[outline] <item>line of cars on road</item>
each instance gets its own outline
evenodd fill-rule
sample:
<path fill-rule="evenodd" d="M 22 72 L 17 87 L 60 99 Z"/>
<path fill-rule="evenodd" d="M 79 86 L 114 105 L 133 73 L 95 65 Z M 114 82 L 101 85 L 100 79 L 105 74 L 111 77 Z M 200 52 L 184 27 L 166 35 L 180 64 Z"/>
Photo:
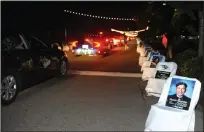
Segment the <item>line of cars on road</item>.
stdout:
<path fill-rule="evenodd" d="M 69 67 L 68 57 L 67 57 L 66 53 L 60 50 L 54 45 L 48 45 L 36 37 L 31 35 L 20 34 L 2 34 L 1 49 L 2 57 L 1 64 L 1 101 L 3 105 L 8 105 L 12 103 L 16 98 L 19 92 L 26 86 L 33 83 L 34 80 L 42 79 L 49 75 L 63 76 L 67 76 L 67 70 Z"/>
<path fill-rule="evenodd" d="M 71 51 L 77 56 L 84 55 L 98 55 L 105 56 L 109 55 L 111 50 L 116 46 L 122 46 L 121 40 L 117 41 L 115 42 L 116 38 L 92 37 L 87 37 L 83 40 L 79 39 L 71 43 L 70 45 L 66 43 L 58 44 L 60 43 L 55 43 L 49 44 L 44 42 L 35 36 L 26 34 L 18 33 L 12 33 L 6 34 L 2 34 L 1 49 L 2 56 L 1 79 L 1 101 L 3 105 L 8 105 L 12 103 L 17 97 L 19 92 L 30 85 L 32 85 L 34 81 L 39 80 L 44 80 L 48 76 L 58 76 L 63 77 L 67 75 L 67 71 L 69 67 L 69 63 L 68 58 L 66 52 Z"/>
<path fill-rule="evenodd" d="M 85 38 L 70 42 L 70 48 L 69 48 L 75 56 L 88 55 L 99 55 L 103 57 L 109 55 L 110 55 L 111 50 L 115 47 L 119 46 L 123 46 L 123 44 L 120 38 L 103 37 L 99 36 L 86 36 Z"/>

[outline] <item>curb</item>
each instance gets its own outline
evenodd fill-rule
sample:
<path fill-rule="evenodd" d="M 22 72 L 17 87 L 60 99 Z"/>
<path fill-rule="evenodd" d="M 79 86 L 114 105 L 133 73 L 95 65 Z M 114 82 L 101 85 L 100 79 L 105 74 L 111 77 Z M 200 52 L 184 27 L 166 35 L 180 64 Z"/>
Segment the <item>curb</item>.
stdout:
<path fill-rule="evenodd" d="M 69 69 L 68 74 L 81 75 L 97 76 L 102 76 L 117 77 L 128 77 L 137 78 L 141 78 L 142 74 L 140 73 L 128 73 L 114 72 L 107 72 L 93 71 L 78 71 L 70 70 Z"/>

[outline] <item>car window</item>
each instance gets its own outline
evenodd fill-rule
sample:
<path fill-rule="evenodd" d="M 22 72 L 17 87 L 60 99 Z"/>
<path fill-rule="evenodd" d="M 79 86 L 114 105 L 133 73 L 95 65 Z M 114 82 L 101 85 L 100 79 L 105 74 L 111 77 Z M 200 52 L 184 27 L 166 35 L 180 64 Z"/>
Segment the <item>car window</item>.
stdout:
<path fill-rule="evenodd" d="M 26 39 L 27 37 L 27 40 L 31 46 L 32 49 L 47 49 L 48 47 L 46 44 L 36 37 L 32 36 L 28 37 L 27 35 Z"/>
<path fill-rule="evenodd" d="M 2 41 L 1 50 L 22 50 L 26 49 L 24 43 L 23 44 L 22 40 L 19 35 L 14 35 L 12 36 L 7 36 L 3 37 Z"/>

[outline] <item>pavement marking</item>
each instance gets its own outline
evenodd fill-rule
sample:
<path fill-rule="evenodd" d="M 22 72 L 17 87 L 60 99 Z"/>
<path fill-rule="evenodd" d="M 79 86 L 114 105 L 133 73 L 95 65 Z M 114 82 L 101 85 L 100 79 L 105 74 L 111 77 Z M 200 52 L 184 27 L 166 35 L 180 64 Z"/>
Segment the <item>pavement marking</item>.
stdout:
<path fill-rule="evenodd" d="M 68 74 L 83 75 L 98 76 L 102 76 L 117 77 L 128 77 L 137 78 L 141 78 L 142 76 L 142 74 L 140 73 L 128 73 L 114 72 L 107 72 L 93 71 L 77 71 L 72 70 L 68 71 Z"/>

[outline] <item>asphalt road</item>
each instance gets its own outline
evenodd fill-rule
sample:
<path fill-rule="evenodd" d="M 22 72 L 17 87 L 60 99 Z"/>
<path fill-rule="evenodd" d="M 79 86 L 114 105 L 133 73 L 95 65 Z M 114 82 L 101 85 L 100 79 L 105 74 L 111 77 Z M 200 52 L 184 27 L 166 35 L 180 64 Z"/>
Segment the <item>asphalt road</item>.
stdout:
<path fill-rule="evenodd" d="M 2 131 L 76 131 L 80 130 L 87 131 L 140 131 L 144 130 L 146 118 L 151 104 L 157 103 L 158 98 L 150 97 L 145 101 L 142 99 L 139 86 L 140 78 L 126 78 L 112 77 L 82 76 L 76 75 L 68 78 L 61 79 L 54 78 L 46 82 L 33 87 L 22 92 L 14 103 L 6 107 L 2 107 L 2 116 L 1 120 L 2 126 Z M 196 131 L 202 130 L 203 120 L 202 112 L 196 111 Z"/>
<path fill-rule="evenodd" d="M 71 52 L 67 52 L 68 57 L 70 62 L 70 70 L 87 71 L 95 71 L 112 72 L 116 72 L 135 73 L 140 73 L 140 68 L 138 64 L 139 53 L 136 53 L 136 42 L 132 44 L 129 44 L 130 49 L 126 51 L 125 52 L 124 47 L 117 47 L 112 50 L 109 56 L 103 58 L 100 56 L 85 56 L 75 57 Z"/>

